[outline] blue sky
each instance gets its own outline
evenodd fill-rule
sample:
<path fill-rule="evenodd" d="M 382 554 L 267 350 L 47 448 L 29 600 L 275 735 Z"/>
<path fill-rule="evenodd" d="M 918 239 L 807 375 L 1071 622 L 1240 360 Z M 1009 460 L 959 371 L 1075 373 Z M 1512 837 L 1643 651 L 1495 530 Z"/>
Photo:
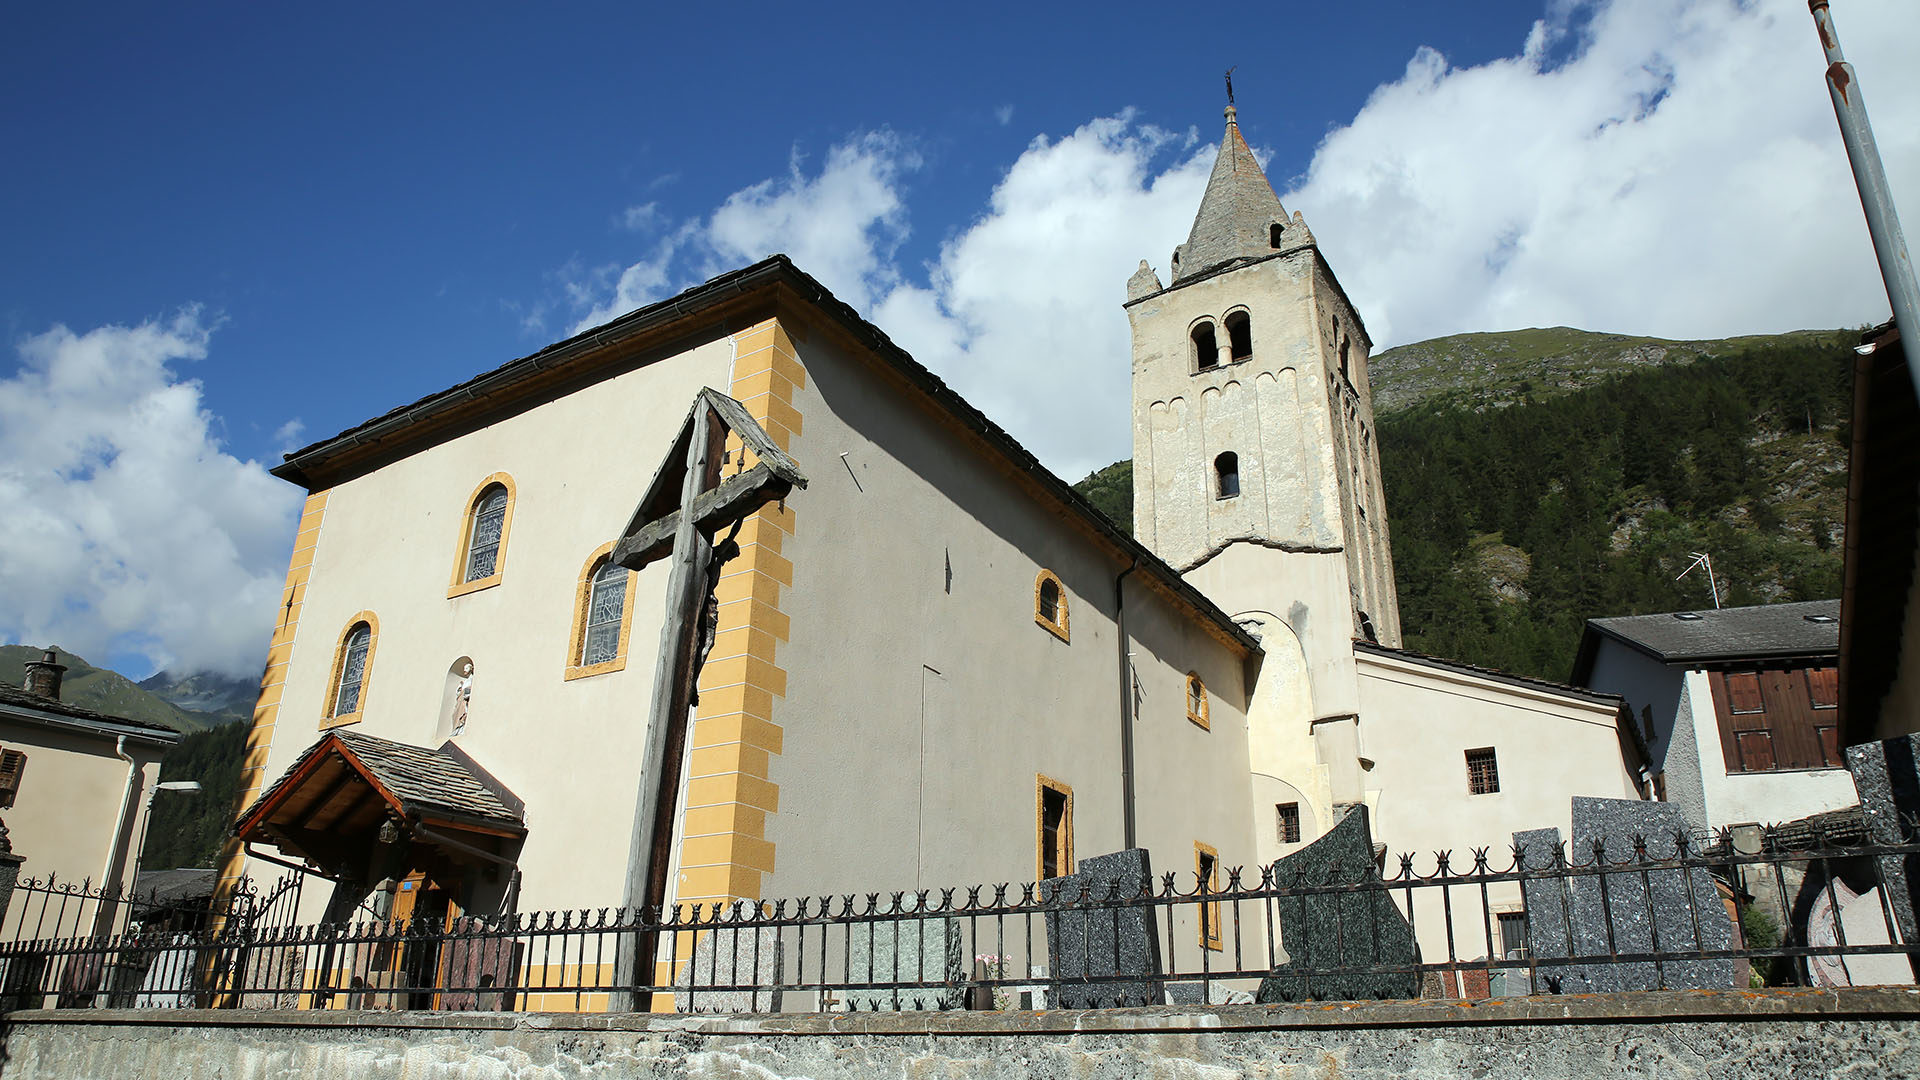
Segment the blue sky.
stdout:
<path fill-rule="evenodd" d="M 1486 0 L 1310 4 L 932 8 L 565 4 L 536 6 L 40 5 L 14 8 L 0 42 L 0 134 L 13 152 L 0 184 L 7 259 L 0 261 L 0 500 L 33 507 L 0 527 L 0 641 L 56 641 L 138 676 L 165 664 L 244 671 L 258 664 L 299 493 L 261 474 L 280 454 L 729 267 L 786 250 L 1071 478 L 1128 453 L 1122 282 L 1141 257 L 1161 267 L 1189 223 L 1220 126 L 1221 70 L 1234 64 L 1242 125 L 1290 209 L 1303 211 L 1381 346 L 1452 332 L 1543 324 L 1692 337 L 1878 321 L 1887 314 L 1823 89 L 1811 21 L 1799 0 Z M 1901 0 L 1854 0 L 1836 10 L 1904 206 L 1920 179 L 1920 77 L 1909 63 L 1920 7 Z M 1085 415 L 1066 425 L 1031 408 L 1059 388 L 1082 395 Z"/>

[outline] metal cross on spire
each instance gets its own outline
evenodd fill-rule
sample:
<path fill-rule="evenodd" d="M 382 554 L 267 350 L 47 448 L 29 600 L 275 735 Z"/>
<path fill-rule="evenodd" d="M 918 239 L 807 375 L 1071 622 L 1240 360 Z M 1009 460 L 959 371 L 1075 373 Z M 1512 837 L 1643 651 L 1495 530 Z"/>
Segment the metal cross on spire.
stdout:
<path fill-rule="evenodd" d="M 1226 90 L 1228 101 L 1230 106 L 1235 104 L 1232 80 L 1232 74 L 1237 69 L 1237 65 L 1229 68 L 1225 73 Z"/>

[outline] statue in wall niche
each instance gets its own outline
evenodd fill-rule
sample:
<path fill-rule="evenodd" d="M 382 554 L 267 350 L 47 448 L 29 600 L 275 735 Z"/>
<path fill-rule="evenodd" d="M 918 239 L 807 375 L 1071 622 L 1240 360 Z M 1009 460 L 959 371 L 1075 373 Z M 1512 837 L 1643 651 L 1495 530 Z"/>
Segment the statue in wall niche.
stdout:
<path fill-rule="evenodd" d="M 459 671 L 460 680 L 455 690 L 452 709 L 450 735 L 458 736 L 463 733 L 468 717 L 474 668 L 471 661 L 462 665 Z"/>

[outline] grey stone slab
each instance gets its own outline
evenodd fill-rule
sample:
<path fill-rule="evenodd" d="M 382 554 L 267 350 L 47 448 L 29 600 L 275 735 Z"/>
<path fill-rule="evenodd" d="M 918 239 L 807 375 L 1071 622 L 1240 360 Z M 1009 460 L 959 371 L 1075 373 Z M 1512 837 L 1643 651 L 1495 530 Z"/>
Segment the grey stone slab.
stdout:
<path fill-rule="evenodd" d="M 1876 845 L 1902 844 L 1906 834 L 1905 822 L 1920 816 L 1920 733 L 1848 747 L 1844 754 L 1860 800 L 1869 842 Z M 1920 940 L 1920 921 L 1916 921 L 1916 910 L 1920 908 L 1920 879 L 1912 857 L 1884 856 L 1876 860 L 1886 897 L 1905 941 Z"/>
<path fill-rule="evenodd" d="M 849 925 L 848 930 L 850 947 L 848 981 L 876 984 L 885 989 L 848 990 L 842 995 L 850 1011 L 879 1011 L 957 1009 L 963 1005 L 968 974 L 962 963 L 962 931 L 956 920 L 950 918 L 918 917 Z M 942 987 L 900 988 L 899 983 L 944 982 Z M 918 910 L 917 897 L 902 903 L 903 910 Z"/>
<path fill-rule="evenodd" d="M 681 1012 L 780 1012 L 783 994 L 777 985 L 783 974 L 783 944 L 776 927 L 721 928 L 701 931 L 692 960 L 676 978 L 675 1008 Z M 715 986 L 738 987 L 749 986 L 768 988 L 751 991 L 741 989 L 709 990 L 702 988 Z"/>
<path fill-rule="evenodd" d="M 1380 884 L 1366 808 L 1358 806 L 1349 810 L 1325 835 L 1274 864 L 1275 882 L 1284 893 L 1275 900 L 1287 959 L 1262 980 L 1256 999 L 1262 1003 L 1314 1000 L 1403 999 L 1419 997 L 1419 979 L 1411 968 L 1420 957 L 1411 927 L 1384 888 L 1354 892 L 1285 895 L 1288 889 L 1337 885 Z M 1407 964 L 1409 971 L 1320 975 L 1326 969 L 1386 966 Z"/>
<path fill-rule="evenodd" d="M 1543 961 L 1567 959 L 1577 946 L 1570 921 L 1571 883 L 1567 878 L 1530 878 L 1522 882 L 1527 949 L 1531 957 Z M 1565 854 L 1561 846 L 1561 833 L 1556 827 L 1513 833 L 1513 840 L 1518 850 L 1521 868 L 1534 871 L 1549 870 L 1563 865 Z M 1547 964 L 1537 968 L 1541 991 L 1551 993 L 1566 992 L 1568 986 L 1586 987 L 1585 975 L 1576 965 Z"/>
<path fill-rule="evenodd" d="M 1073 1009 L 1133 1005 L 1159 1005 L 1162 1001 L 1161 967 L 1155 906 L 1104 906 L 1106 898 L 1130 899 L 1151 888 L 1152 878 L 1147 851 L 1138 848 L 1079 860 L 1076 874 L 1041 882 L 1042 901 L 1063 906 L 1046 914 L 1050 968 L 1054 982 L 1053 1007 Z"/>
<path fill-rule="evenodd" d="M 1600 844 L 1605 864 L 1619 869 L 1568 879 L 1575 954 L 1581 956 L 1696 950 L 1725 950 L 1732 947 L 1732 925 L 1711 874 L 1704 868 L 1649 870 L 1637 869 L 1636 838 L 1645 839 L 1647 861 L 1673 859 L 1677 849 L 1676 836 L 1689 828 L 1678 807 L 1666 803 L 1575 796 L 1572 802 L 1574 844 L 1569 856 L 1578 866 L 1593 863 L 1595 845 Z M 1614 962 L 1586 965 L 1562 983 L 1562 992 L 1611 992 L 1624 990 L 1729 988 L 1733 985 L 1734 967 L 1732 960 L 1673 960 L 1654 962 Z"/>

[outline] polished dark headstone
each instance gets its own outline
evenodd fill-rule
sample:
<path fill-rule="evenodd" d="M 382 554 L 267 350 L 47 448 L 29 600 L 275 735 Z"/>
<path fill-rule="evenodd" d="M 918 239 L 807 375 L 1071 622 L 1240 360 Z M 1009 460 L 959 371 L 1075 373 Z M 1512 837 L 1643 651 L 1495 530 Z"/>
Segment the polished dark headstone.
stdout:
<path fill-rule="evenodd" d="M 1572 801 L 1574 842 L 1569 857 L 1577 865 L 1593 863 L 1595 844 L 1601 845 L 1605 865 L 1619 867 L 1605 873 L 1569 878 L 1575 956 L 1607 956 L 1628 953 L 1729 950 L 1732 946 L 1733 927 L 1713 878 L 1705 868 L 1649 870 L 1637 868 L 1636 837 L 1645 838 L 1647 861 L 1673 859 L 1677 850 L 1676 837 L 1689 828 L 1678 807 L 1668 803 L 1575 796 Z M 1574 977 L 1564 981 L 1562 992 L 1611 992 L 1627 990 L 1731 988 L 1734 975 L 1734 961 L 1724 959 L 1594 963 L 1582 967 L 1585 987 L 1576 986 Z"/>
<path fill-rule="evenodd" d="M 1920 733 L 1846 748 L 1846 764 L 1853 778 L 1863 812 L 1869 842 L 1876 845 L 1892 845 L 1905 843 L 1905 821 L 1920 818 Z M 1920 938 L 1920 924 L 1916 924 L 1916 909 L 1920 909 L 1920 869 L 1912 856 L 1882 856 L 1876 860 L 1886 896 L 1905 941 Z M 1916 973 L 1920 973 L 1920 960 L 1915 960 Z"/>
<path fill-rule="evenodd" d="M 1061 907 L 1046 914 L 1050 968 L 1054 982 L 1052 1007 L 1070 1009 L 1162 1004 L 1161 968 L 1154 905 L 1115 907 L 1101 905 L 1109 896 L 1129 900 L 1152 886 L 1148 851 L 1138 848 L 1079 860 L 1075 875 L 1041 881 L 1041 900 Z"/>
<path fill-rule="evenodd" d="M 1419 997 L 1419 976 L 1410 968 L 1420 960 L 1412 929 L 1385 889 L 1333 894 L 1284 895 L 1292 887 L 1380 883 L 1365 807 L 1354 807 L 1322 837 L 1274 864 L 1275 881 L 1282 893 L 1275 901 L 1287 958 L 1262 980 L 1256 1000 L 1262 1003 L 1314 1000 L 1409 999 Z M 1323 975 L 1314 973 L 1333 968 L 1379 967 L 1404 964 L 1410 970 Z"/>

